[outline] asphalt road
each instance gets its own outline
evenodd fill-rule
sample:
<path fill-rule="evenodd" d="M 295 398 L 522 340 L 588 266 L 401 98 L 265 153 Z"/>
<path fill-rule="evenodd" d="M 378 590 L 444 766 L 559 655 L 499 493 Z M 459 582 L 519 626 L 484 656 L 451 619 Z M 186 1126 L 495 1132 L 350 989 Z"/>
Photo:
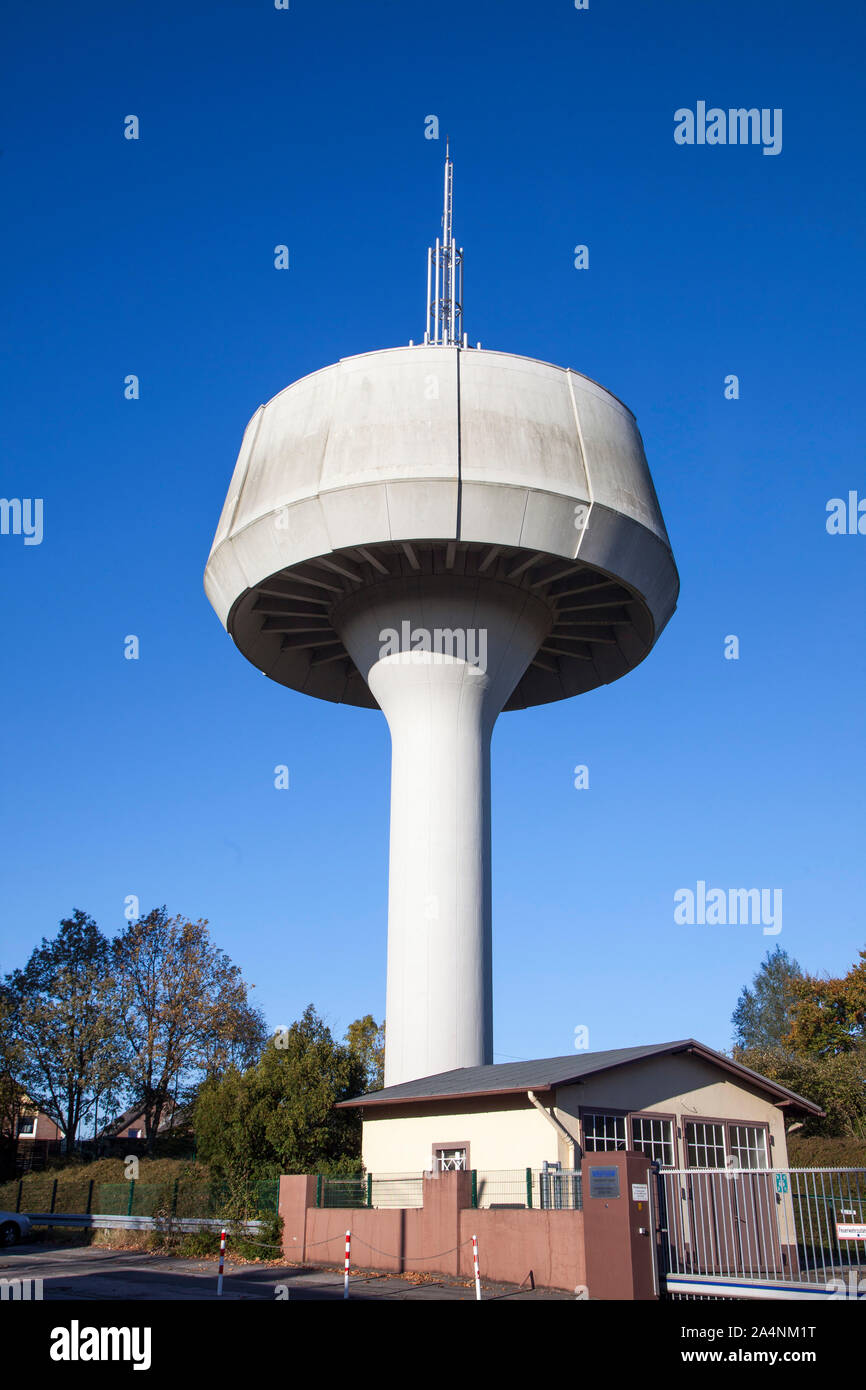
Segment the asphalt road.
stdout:
<path fill-rule="evenodd" d="M 43 1296 L 46 1301 L 84 1300 L 101 1301 L 149 1300 L 154 1301 L 215 1300 L 217 1296 L 217 1264 L 216 1260 L 182 1259 L 144 1252 L 85 1247 L 53 1247 L 34 1244 L 15 1247 L 0 1254 L 0 1278 L 43 1279 Z M 343 1272 L 275 1265 L 236 1265 L 226 1262 L 222 1300 L 331 1300 L 343 1298 Z M 350 1300 L 426 1301 L 431 1300 L 467 1301 L 476 1299 L 473 1282 L 426 1275 L 423 1279 L 358 1274 L 350 1278 Z M 484 1300 L 559 1301 L 575 1297 L 563 1292 L 481 1283 Z"/>

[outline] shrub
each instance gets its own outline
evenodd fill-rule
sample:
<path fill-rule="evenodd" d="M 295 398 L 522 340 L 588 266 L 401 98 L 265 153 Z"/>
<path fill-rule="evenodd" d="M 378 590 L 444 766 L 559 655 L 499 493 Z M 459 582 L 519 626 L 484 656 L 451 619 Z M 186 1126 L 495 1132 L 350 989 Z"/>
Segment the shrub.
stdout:
<path fill-rule="evenodd" d="M 824 1167 L 831 1168 L 866 1168 L 866 1141 L 850 1137 L 812 1136 L 801 1137 L 795 1134 L 788 1136 L 787 1142 L 789 1161 L 792 1168 Z"/>
<path fill-rule="evenodd" d="M 205 1230 L 188 1232 L 180 1237 L 175 1254 L 183 1258 L 197 1258 L 219 1253 L 220 1237 L 219 1233 Z"/>

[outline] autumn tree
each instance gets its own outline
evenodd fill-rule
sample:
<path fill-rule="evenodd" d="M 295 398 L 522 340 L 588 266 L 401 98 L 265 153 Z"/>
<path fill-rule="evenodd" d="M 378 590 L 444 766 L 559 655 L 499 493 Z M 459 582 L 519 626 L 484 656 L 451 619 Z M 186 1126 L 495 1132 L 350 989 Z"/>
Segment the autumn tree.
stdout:
<path fill-rule="evenodd" d="M 62 920 L 55 939 L 44 938 L 24 966 L 7 976 L 4 989 L 10 1033 L 16 1048 L 16 1080 L 36 1107 L 48 1114 L 62 1132 L 66 1149 L 71 1148 L 80 1127 L 94 1109 L 99 1096 L 113 1098 L 120 1083 L 119 1031 L 120 1019 L 110 945 L 92 918 L 77 908 L 70 918 Z"/>
<path fill-rule="evenodd" d="M 859 1049 L 866 1041 L 866 950 L 859 952 L 859 959 L 842 978 L 807 976 L 793 983 L 794 1000 L 791 1021 L 785 1040 L 787 1046 L 796 1053 L 821 1057 L 833 1057 Z"/>
<path fill-rule="evenodd" d="M 866 1048 L 825 1058 L 783 1050 L 777 1047 L 757 1047 L 734 1052 L 738 1061 L 820 1106 L 825 1113 L 824 1118 L 797 1116 L 797 1126 L 806 1135 L 866 1137 Z"/>
<path fill-rule="evenodd" d="M 13 1031 L 14 1002 L 7 987 L 0 983 L 0 1182 L 15 1175 L 18 1123 L 22 1112 L 25 1094 L 17 1078 L 20 1070 L 21 1058 L 20 1046 Z"/>
<path fill-rule="evenodd" d="M 363 1091 L 381 1090 L 384 1086 L 385 1024 L 377 1024 L 372 1015 L 368 1014 L 350 1024 L 345 1035 L 345 1043 L 359 1058 L 362 1064 L 364 1077 Z"/>
<path fill-rule="evenodd" d="M 112 962 L 118 985 L 122 1016 L 123 1070 L 130 1093 L 142 1106 L 147 1150 L 151 1153 L 161 1119 L 184 1086 L 219 1074 L 234 1065 L 245 1066 L 257 1056 L 268 1035 L 261 1012 L 250 1004 L 247 986 L 238 967 L 210 941 L 206 920 L 191 921 L 180 916 L 169 917 L 164 906 L 131 923 L 112 943 Z"/>
<path fill-rule="evenodd" d="M 844 977 L 823 979 L 805 973 L 778 947 L 767 958 L 754 980 L 754 989 L 743 991 L 732 1019 L 738 1032 L 734 1053 L 736 1060 L 822 1106 L 824 1118 L 811 1117 L 801 1123 L 804 1133 L 861 1137 L 866 1133 L 866 951 Z"/>

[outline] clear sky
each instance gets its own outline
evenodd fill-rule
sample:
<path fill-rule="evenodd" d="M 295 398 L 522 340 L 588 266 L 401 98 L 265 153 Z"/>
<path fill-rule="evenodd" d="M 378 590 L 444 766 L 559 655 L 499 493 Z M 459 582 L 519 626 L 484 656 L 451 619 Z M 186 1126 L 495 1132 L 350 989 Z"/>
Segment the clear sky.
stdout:
<path fill-rule="evenodd" d="M 578 699 L 501 717 L 493 742 L 495 1059 L 569 1053 L 579 1024 L 595 1049 L 690 1036 L 727 1048 L 732 1007 L 768 949 L 778 943 L 812 971 L 844 972 L 864 944 L 864 535 L 828 535 L 827 501 L 866 489 L 863 370 L 863 9 L 859 2 L 596 0 L 579 12 L 570 0 L 364 0 L 183 0 L 76 6 L 50 1 L 6 9 L 2 43 L 3 496 L 44 500 L 43 543 L 0 535 L 3 583 L 1 971 L 12 969 L 76 906 L 118 931 L 127 895 L 210 923 L 215 940 L 240 964 L 272 1026 L 291 1022 L 310 1000 L 339 1032 L 358 1014 L 384 1014 L 389 742 L 381 714 L 318 702 L 269 682 L 236 652 L 204 597 L 201 577 L 244 427 L 255 408 L 291 381 L 342 357 L 422 336 L 427 243 L 438 233 L 445 131 L 455 160 L 455 234 L 465 248 L 465 325 L 473 342 L 570 366 L 600 381 L 635 410 L 682 578 L 681 605 L 649 659 L 625 679 Z M 675 924 L 673 894 L 697 885 L 783 890 L 783 929 Z M 675 144 L 674 111 L 698 105 L 782 109 L 783 147 Z M 274 765 L 289 765 L 291 789 L 274 789 Z M 274 269 L 274 246 L 289 245 L 290 270 Z M 126 375 L 140 377 L 140 400 L 123 399 Z M 574 765 L 589 766 L 589 789 L 573 788 Z M 140 638 L 140 660 L 124 660 L 126 635 Z M 574 269 L 575 245 L 589 246 L 589 269 Z M 439 116 L 441 141 L 424 139 L 429 114 Z M 123 138 L 128 114 L 140 117 L 140 139 Z M 739 637 L 739 660 L 724 659 L 726 636 Z M 728 375 L 739 376 L 739 400 L 724 399 Z"/>

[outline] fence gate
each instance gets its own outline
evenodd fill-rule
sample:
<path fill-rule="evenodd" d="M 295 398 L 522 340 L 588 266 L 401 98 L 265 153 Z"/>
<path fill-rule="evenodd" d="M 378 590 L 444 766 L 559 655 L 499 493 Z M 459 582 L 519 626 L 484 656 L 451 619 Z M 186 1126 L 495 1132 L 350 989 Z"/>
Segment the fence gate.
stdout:
<path fill-rule="evenodd" d="M 539 1176 L 540 1204 L 543 1209 L 560 1210 L 574 1210 L 581 1208 L 581 1174 L 579 1170 L 563 1169 L 561 1163 L 551 1163 L 545 1160 Z"/>
<path fill-rule="evenodd" d="M 656 1169 L 660 1288 L 667 1297 L 785 1298 L 866 1298 L 866 1169 Z"/>

